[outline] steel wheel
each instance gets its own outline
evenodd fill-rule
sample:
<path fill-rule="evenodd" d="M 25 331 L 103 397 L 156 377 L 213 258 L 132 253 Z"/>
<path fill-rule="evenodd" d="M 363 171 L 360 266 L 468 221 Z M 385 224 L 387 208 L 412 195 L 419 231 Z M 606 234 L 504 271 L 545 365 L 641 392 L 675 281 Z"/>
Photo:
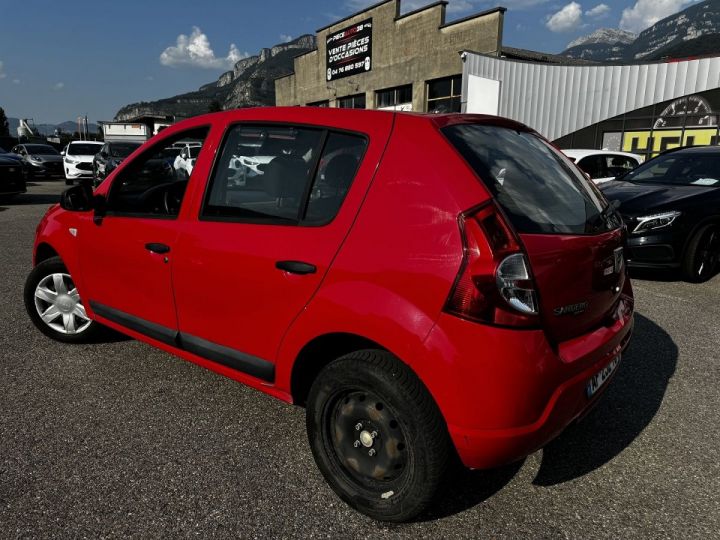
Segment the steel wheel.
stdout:
<path fill-rule="evenodd" d="M 395 522 L 407 521 L 421 513 L 432 501 L 443 480 L 450 462 L 451 443 L 444 420 L 430 394 L 412 370 L 387 351 L 365 350 L 350 353 L 333 361 L 322 369 L 313 382 L 307 401 L 306 421 L 309 440 L 315 461 L 331 487 L 346 503 L 374 519 Z"/>
<path fill-rule="evenodd" d="M 38 314 L 44 323 L 57 332 L 68 335 L 74 335 L 82 333 L 91 325 L 92 320 L 88 318 L 78 292 L 69 273 L 54 273 L 46 276 L 37 284 L 34 294 L 34 303 Z"/>
<path fill-rule="evenodd" d="M 356 391 L 341 392 L 325 409 L 325 418 L 323 424 L 329 428 L 328 439 L 331 443 L 333 454 L 344 473 L 362 487 L 373 490 L 382 489 L 382 483 L 389 483 L 400 479 L 406 469 L 410 457 L 406 449 L 405 434 L 394 413 L 381 399 L 371 392 Z"/>

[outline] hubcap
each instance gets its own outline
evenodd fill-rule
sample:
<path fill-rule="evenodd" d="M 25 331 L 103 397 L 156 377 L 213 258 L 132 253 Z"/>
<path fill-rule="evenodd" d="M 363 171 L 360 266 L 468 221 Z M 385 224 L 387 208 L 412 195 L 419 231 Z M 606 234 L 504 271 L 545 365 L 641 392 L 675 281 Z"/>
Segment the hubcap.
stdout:
<path fill-rule="evenodd" d="M 378 487 L 378 483 L 384 483 L 398 479 L 407 468 L 408 457 L 403 429 L 390 408 L 377 396 L 369 392 L 356 391 L 340 395 L 329 409 L 330 439 L 336 458 L 349 477 L 365 487 L 372 489 Z"/>
<path fill-rule="evenodd" d="M 42 321 L 55 331 L 69 335 L 81 333 L 89 327 L 92 321 L 87 315 L 77 290 L 69 274 L 55 273 L 44 277 L 38 284 L 35 291 L 35 307 Z"/>

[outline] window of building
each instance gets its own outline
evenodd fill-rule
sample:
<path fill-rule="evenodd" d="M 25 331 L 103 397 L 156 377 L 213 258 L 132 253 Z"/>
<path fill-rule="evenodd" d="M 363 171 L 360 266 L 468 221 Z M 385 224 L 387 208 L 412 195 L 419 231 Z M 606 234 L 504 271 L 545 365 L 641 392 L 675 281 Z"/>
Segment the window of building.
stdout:
<path fill-rule="evenodd" d="M 427 112 L 438 113 L 461 112 L 462 75 L 455 76 L 428 81 L 427 86 Z"/>
<path fill-rule="evenodd" d="M 324 100 L 322 101 L 315 102 L 309 103 L 306 105 L 309 107 L 318 107 L 325 108 L 329 107 L 329 100 Z"/>
<path fill-rule="evenodd" d="M 337 108 L 345 108 L 366 109 L 366 97 L 364 93 L 350 96 L 343 97 L 337 99 Z"/>
<path fill-rule="evenodd" d="M 376 91 L 376 107 L 379 109 L 395 109 L 402 105 L 411 104 L 412 102 L 412 84 L 387 89 Z"/>

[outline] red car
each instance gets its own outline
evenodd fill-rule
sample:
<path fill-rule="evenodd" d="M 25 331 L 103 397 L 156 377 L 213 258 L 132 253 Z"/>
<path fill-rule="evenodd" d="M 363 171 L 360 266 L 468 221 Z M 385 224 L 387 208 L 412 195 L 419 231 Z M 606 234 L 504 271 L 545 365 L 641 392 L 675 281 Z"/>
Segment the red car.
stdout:
<path fill-rule="evenodd" d="M 71 343 L 88 340 L 105 325 L 284 400 L 306 407 L 308 436 L 316 462 L 330 485 L 344 501 L 373 518 L 390 521 L 409 520 L 428 506 L 456 454 L 468 468 L 489 468 L 518 460 L 540 448 L 591 407 L 607 385 L 631 336 L 634 298 L 623 260 L 624 228 L 612 205 L 559 151 L 524 125 L 495 117 L 467 115 L 419 115 L 389 112 L 306 108 L 265 108 L 230 111 L 193 118 L 168 128 L 137 150 L 92 193 L 85 185 L 70 188 L 39 224 L 25 297 L 28 313 L 38 328 L 52 338 Z M 202 145 L 190 179 L 171 174 L 157 160 L 171 144 L 189 139 Z M 238 170 L 242 162 L 256 163 L 252 171 Z"/>

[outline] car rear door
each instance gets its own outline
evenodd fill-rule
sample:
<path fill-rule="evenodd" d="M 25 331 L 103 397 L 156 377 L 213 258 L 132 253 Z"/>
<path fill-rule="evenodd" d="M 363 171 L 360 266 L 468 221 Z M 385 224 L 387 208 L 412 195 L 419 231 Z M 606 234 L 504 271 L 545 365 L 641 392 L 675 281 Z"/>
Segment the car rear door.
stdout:
<path fill-rule="evenodd" d="M 184 228 L 176 254 L 173 278 L 182 344 L 187 350 L 268 382 L 274 379 L 274 361 L 282 336 L 316 291 L 348 231 L 366 193 L 381 157 L 392 126 L 392 115 L 377 117 L 372 124 L 341 124 L 333 127 L 255 122 L 239 123 L 229 127 L 204 194 L 198 196 L 199 217 Z M 238 169 L 238 162 L 253 156 L 273 156 L 258 172 Z"/>

